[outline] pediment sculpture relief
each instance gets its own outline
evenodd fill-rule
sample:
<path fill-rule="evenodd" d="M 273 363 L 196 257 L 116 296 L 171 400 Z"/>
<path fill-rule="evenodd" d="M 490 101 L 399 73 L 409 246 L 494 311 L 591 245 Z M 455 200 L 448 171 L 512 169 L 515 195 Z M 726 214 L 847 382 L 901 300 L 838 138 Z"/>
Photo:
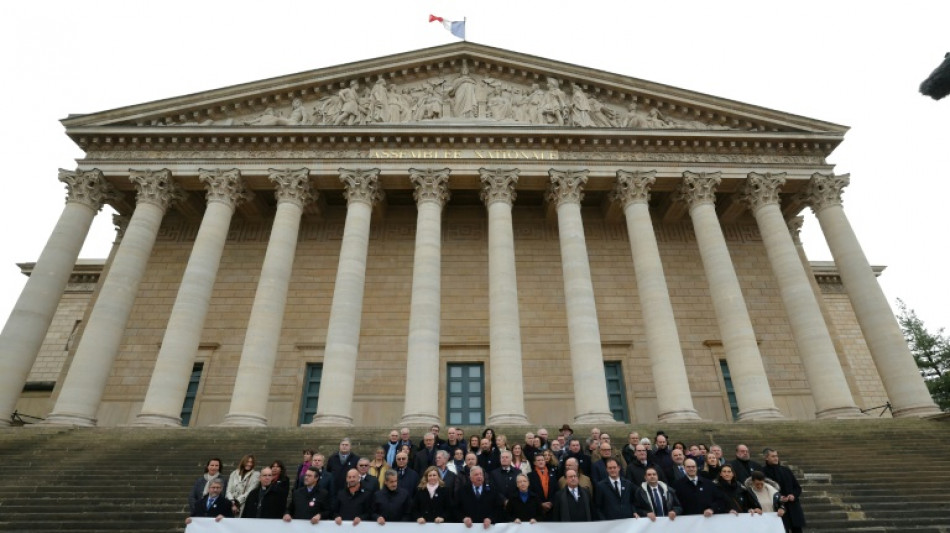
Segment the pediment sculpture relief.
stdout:
<path fill-rule="evenodd" d="M 288 109 L 271 106 L 252 116 L 211 119 L 200 122 L 174 122 L 168 119 L 157 125 L 216 126 L 333 126 L 422 123 L 429 121 L 480 123 L 498 123 L 593 128 L 724 130 L 729 127 L 666 115 L 655 107 L 602 101 L 576 83 L 565 84 L 553 77 L 547 77 L 543 83 L 519 84 L 486 76 L 475 76 L 464 65 L 459 74 L 451 79 L 436 77 L 410 84 L 398 85 L 387 81 L 381 76 L 369 87 L 354 79 L 335 93 L 307 103 L 299 98 L 294 98 Z"/>

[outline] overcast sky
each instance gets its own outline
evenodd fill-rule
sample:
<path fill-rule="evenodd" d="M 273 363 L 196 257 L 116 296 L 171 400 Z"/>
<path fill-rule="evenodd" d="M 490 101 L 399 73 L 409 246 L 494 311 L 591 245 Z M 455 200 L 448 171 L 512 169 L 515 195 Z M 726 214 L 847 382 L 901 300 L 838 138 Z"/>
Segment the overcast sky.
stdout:
<path fill-rule="evenodd" d="M 901 297 L 933 328 L 950 325 L 950 277 L 947 273 L 947 230 L 950 226 L 950 98 L 937 102 L 918 94 L 917 87 L 950 50 L 946 25 L 950 17 L 950 3 L 939 1 L 870 2 L 801 0 L 797 2 L 727 1 L 604 2 L 498 1 L 392 1 L 331 2 L 274 0 L 258 3 L 183 0 L 159 1 L 34 1 L 5 3 L 0 23 L 0 70 L 2 81 L 0 144 L 5 192 L 0 198 L 3 234 L 0 250 L 0 321 L 7 317 L 26 280 L 14 263 L 35 261 L 63 207 L 66 189 L 57 179 L 57 168 L 75 169 L 82 152 L 62 133 L 61 118 L 453 42 L 455 38 L 427 16 L 431 13 L 450 19 L 467 18 L 468 41 L 599 69 L 850 126 L 845 142 L 830 156 L 838 174 L 851 173 L 851 183 L 844 195 L 844 208 L 872 264 L 888 266 L 880 279 L 890 303 Z M 80 257 L 105 258 L 115 234 L 108 207 L 97 218 Z M 815 218 L 808 212 L 802 238 L 812 260 L 831 260 Z"/>

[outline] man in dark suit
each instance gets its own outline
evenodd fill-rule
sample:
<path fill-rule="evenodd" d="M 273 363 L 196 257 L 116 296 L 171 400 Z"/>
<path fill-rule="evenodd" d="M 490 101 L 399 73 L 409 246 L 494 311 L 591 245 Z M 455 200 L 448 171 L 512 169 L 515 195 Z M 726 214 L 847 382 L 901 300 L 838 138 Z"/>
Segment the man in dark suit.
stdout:
<path fill-rule="evenodd" d="M 750 452 L 747 446 L 743 444 L 736 445 L 735 459 L 729 463 L 732 467 L 735 474 L 736 481 L 743 485 L 750 476 L 753 471 L 761 471 L 763 467 L 759 464 L 751 460 Z"/>
<path fill-rule="evenodd" d="M 333 476 L 334 486 L 338 492 L 346 486 L 346 477 L 349 470 L 355 469 L 360 457 L 351 451 L 351 442 L 349 438 L 344 438 L 339 445 L 339 451 L 333 454 L 328 458 L 326 468 Z"/>
<path fill-rule="evenodd" d="M 576 469 L 566 470 L 565 477 L 566 483 L 564 488 L 555 494 L 553 516 L 554 520 L 562 522 L 588 522 L 593 520 L 591 505 L 592 498 L 590 493 L 579 485 L 579 474 Z"/>
<path fill-rule="evenodd" d="M 370 519 L 372 511 L 372 494 L 360 487 L 359 474 L 356 469 L 351 469 L 345 476 L 345 488 L 339 490 L 333 509 L 334 521 L 339 526 L 344 520 L 351 521 L 355 527 L 362 520 Z"/>
<path fill-rule="evenodd" d="M 779 484 L 780 501 L 785 505 L 785 512 L 782 518 L 785 529 L 791 533 L 800 533 L 806 524 L 804 513 L 800 503 L 802 488 L 789 468 L 781 465 L 777 451 L 767 447 L 763 452 L 765 463 L 763 473 L 769 478 Z"/>
<path fill-rule="evenodd" d="M 652 467 L 656 468 L 659 476 L 659 480 L 665 483 L 669 483 L 659 465 L 650 461 L 647 446 L 643 444 L 637 444 L 635 448 L 634 456 L 632 460 L 628 462 L 626 476 L 633 484 L 636 487 L 640 486 L 645 480 L 645 473 L 647 468 Z"/>
<path fill-rule="evenodd" d="M 415 454 L 413 464 L 413 469 L 421 476 L 429 466 L 435 466 L 435 455 L 438 450 L 435 437 L 432 433 L 426 433 L 423 438 L 422 446 Z"/>
<path fill-rule="evenodd" d="M 506 500 L 518 490 L 516 483 L 517 475 L 522 473 L 520 469 L 516 470 L 511 467 L 512 455 L 510 451 L 506 450 L 499 454 L 500 467 L 490 473 L 491 482 L 501 495 Z"/>
<path fill-rule="evenodd" d="M 368 473 L 370 465 L 369 460 L 365 458 L 360 458 L 357 464 L 357 468 L 360 478 L 360 486 L 371 493 L 371 494 L 377 491 L 380 487 L 378 478 Z"/>
<path fill-rule="evenodd" d="M 241 518 L 266 518 L 281 519 L 285 513 L 288 495 L 285 489 L 275 483 L 271 468 L 266 467 L 261 470 L 260 477 L 260 485 L 249 493 L 245 503 Z"/>
<path fill-rule="evenodd" d="M 216 478 L 210 481 L 208 488 L 208 494 L 201 498 L 195 505 L 192 511 L 191 516 L 186 519 L 186 524 L 191 524 L 191 517 L 214 517 L 215 521 L 219 521 L 223 518 L 229 518 L 233 517 L 232 510 L 232 502 L 222 495 L 224 481 Z"/>
<path fill-rule="evenodd" d="M 675 491 L 659 480 L 659 470 L 655 467 L 647 467 L 645 475 L 646 481 L 636 489 L 634 496 L 634 504 L 638 516 L 648 518 L 654 522 L 658 516 L 667 517 L 672 520 L 683 511 Z"/>
<path fill-rule="evenodd" d="M 692 459 L 686 459 L 684 464 L 687 476 L 674 481 L 672 485 L 680 501 L 684 515 L 703 515 L 707 517 L 717 513 L 728 512 L 724 497 L 711 480 L 698 476 L 696 461 Z"/>
<path fill-rule="evenodd" d="M 500 496 L 494 488 L 485 483 L 485 475 L 482 467 L 475 466 L 470 469 L 469 476 L 470 482 L 459 490 L 457 497 L 457 512 L 467 528 L 476 523 L 482 523 L 486 530 L 497 521 L 501 506 Z"/>
<path fill-rule="evenodd" d="M 330 501 L 328 493 L 318 486 L 319 473 L 315 467 L 310 467 L 303 476 L 303 484 L 293 491 L 290 504 L 282 519 L 287 523 L 294 519 L 308 519 L 313 524 L 317 524 L 321 518 L 327 516 L 330 510 Z"/>
<path fill-rule="evenodd" d="M 595 509 L 598 520 L 609 520 L 633 518 L 635 513 L 633 501 L 634 488 L 630 481 L 620 477 L 620 467 L 618 461 L 612 457 L 606 460 L 608 478 L 595 485 Z"/>
<path fill-rule="evenodd" d="M 419 474 L 414 470 L 408 467 L 408 461 L 409 457 L 407 452 L 403 451 L 397 454 L 396 459 L 396 465 L 394 465 L 398 478 L 398 487 L 405 489 L 413 496 L 420 480 Z"/>
<path fill-rule="evenodd" d="M 555 494 L 558 490 L 558 484 L 555 474 L 552 469 L 548 468 L 543 454 L 539 453 L 535 457 L 533 468 L 528 477 L 529 483 L 530 491 L 537 495 L 540 501 L 543 512 L 542 516 L 542 520 L 547 520 L 553 508 L 553 499 Z"/>
<path fill-rule="evenodd" d="M 606 469 L 606 459 L 612 458 L 613 454 L 612 448 L 608 442 L 601 442 L 599 450 L 601 459 L 593 462 L 591 469 L 591 481 L 595 486 L 608 477 Z M 620 476 L 624 478 L 624 470 L 621 465 Z M 619 466 L 620 462 L 619 458 L 613 458 L 616 459 Z"/>

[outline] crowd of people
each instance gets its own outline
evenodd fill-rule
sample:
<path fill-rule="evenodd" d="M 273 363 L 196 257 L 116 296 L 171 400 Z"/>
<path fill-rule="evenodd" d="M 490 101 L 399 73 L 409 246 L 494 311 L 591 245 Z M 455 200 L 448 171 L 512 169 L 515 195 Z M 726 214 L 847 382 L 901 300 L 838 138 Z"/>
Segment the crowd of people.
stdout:
<path fill-rule="evenodd" d="M 778 451 L 767 447 L 763 452 L 763 464 L 754 461 L 746 444 L 736 445 L 734 459 L 727 460 L 720 445 L 674 443 L 662 430 L 651 440 L 631 430 L 625 444 L 614 443 L 609 435 L 594 427 L 588 437 L 577 435 L 565 424 L 554 437 L 544 428 L 525 434 L 523 442 L 514 442 L 490 428 L 466 438 L 461 428 L 449 427 L 446 440 L 440 437 L 440 427 L 435 425 L 415 444 L 408 428 L 390 431 L 389 437 L 366 458 L 356 454 L 348 437 L 340 441 L 338 450 L 328 456 L 305 448 L 301 463 L 291 470 L 279 459 L 259 469 L 254 455 L 242 456 L 236 469 L 225 477 L 220 458 L 208 460 L 204 474 L 197 479 L 188 498 L 192 517 L 231 517 L 343 522 L 352 521 L 443 523 L 482 524 L 486 529 L 496 522 L 583 521 L 665 517 L 674 520 L 679 515 L 749 514 L 778 513 L 787 532 L 801 532 L 806 521 L 799 501 L 802 489 L 791 471 L 780 464 Z"/>

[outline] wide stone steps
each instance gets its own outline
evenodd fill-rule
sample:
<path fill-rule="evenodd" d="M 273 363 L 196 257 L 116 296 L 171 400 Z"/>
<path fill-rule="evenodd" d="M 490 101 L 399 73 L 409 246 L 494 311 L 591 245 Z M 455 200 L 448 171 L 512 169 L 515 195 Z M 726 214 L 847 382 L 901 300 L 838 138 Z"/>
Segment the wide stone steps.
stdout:
<path fill-rule="evenodd" d="M 41 532 L 138 531 L 168 533 L 182 530 L 188 492 L 209 457 L 221 457 L 226 474 L 245 453 L 255 453 L 259 466 L 281 458 L 290 470 L 296 469 L 302 448 L 315 448 L 328 455 L 334 451 L 341 436 L 350 436 L 356 452 L 365 456 L 384 440 L 390 428 L 327 429 L 295 428 L 244 429 L 205 428 L 181 430 L 163 430 L 128 428 L 82 429 L 34 427 L 0 430 L 0 460 L 4 466 L 4 482 L 0 484 L 0 530 Z M 950 423 L 943 421 L 872 419 L 868 420 L 739 424 L 636 425 L 641 435 L 652 437 L 657 429 L 665 429 L 673 441 L 719 443 L 730 457 L 737 442 L 747 444 L 756 454 L 765 446 L 775 447 L 798 475 L 805 490 L 802 500 L 811 531 L 950 533 L 950 490 Z M 601 427 L 610 433 L 616 448 L 625 443 L 629 426 Z M 516 443 L 535 426 L 499 430 Z M 805 481 L 805 475 L 830 474 L 830 481 Z M 578 434 L 587 435 L 590 427 L 577 427 Z M 466 434 L 472 434 L 477 428 L 466 428 Z"/>

